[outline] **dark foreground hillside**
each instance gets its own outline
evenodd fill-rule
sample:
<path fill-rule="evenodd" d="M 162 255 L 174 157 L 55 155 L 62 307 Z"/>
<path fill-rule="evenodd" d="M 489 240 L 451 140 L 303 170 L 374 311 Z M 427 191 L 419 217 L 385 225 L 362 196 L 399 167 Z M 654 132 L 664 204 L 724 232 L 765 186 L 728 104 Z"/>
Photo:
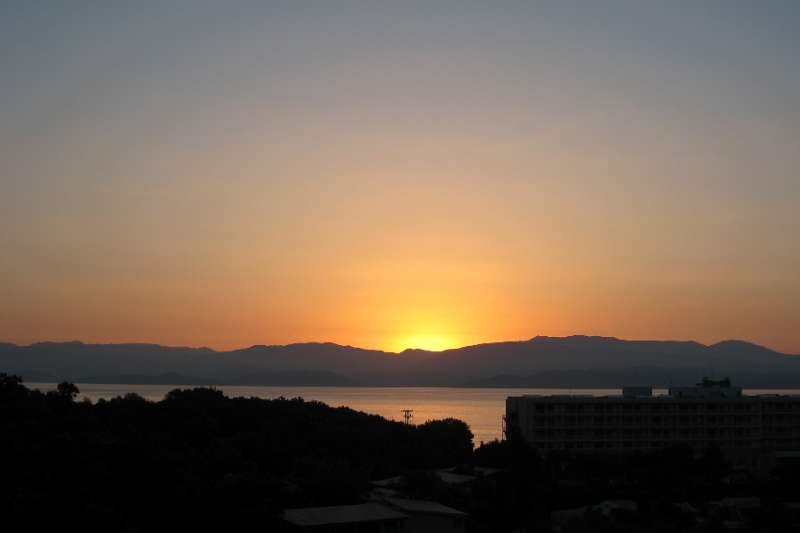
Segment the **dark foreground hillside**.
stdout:
<path fill-rule="evenodd" d="M 463 422 L 451 419 L 410 426 L 348 409 L 295 399 L 228 398 L 215 389 L 172 390 L 162 402 L 149 402 L 135 395 L 100 402 L 76 401 L 78 390 L 68 382 L 46 394 L 26 388 L 17 378 L 0 373 L 0 456 L 3 460 L 0 481 L 0 512 L 18 512 L 33 524 L 87 531 L 229 531 L 254 525 L 263 531 L 283 531 L 279 516 L 284 509 L 359 504 L 381 495 L 436 502 L 465 513 L 464 532 L 714 532 L 730 530 L 767 532 L 800 531 L 800 460 L 755 472 L 734 469 L 717 449 L 695 454 L 687 447 L 677 447 L 643 455 L 620 456 L 551 454 L 543 457 L 513 434 L 473 450 L 470 430 Z"/>
<path fill-rule="evenodd" d="M 264 527 L 284 508 L 351 503 L 367 490 L 370 480 L 390 476 L 411 469 L 443 466 L 466 461 L 472 452 L 472 435 L 464 422 L 444 420 L 413 426 L 350 410 L 297 399 L 228 398 L 215 389 L 172 390 L 162 402 L 149 402 L 134 394 L 94 404 L 74 400 L 79 392 L 72 384 L 62 383 L 58 390 L 46 394 L 26 388 L 17 378 L 0 373 L 0 457 L 4 458 L 0 486 L 0 510 L 21 512 L 42 519 L 89 511 L 106 512 L 105 530 L 151 530 L 164 513 L 180 517 L 184 526 L 201 515 L 227 516 L 231 521 L 254 513 Z"/>

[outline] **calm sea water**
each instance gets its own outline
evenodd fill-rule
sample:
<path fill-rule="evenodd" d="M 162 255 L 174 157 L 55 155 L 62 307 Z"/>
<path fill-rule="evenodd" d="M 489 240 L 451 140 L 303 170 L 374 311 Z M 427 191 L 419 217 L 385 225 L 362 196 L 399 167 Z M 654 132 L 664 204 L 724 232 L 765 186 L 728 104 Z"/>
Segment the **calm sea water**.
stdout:
<path fill-rule="evenodd" d="M 451 417 L 460 419 L 468 423 L 475 437 L 475 443 L 500 438 L 506 397 L 527 394 L 575 394 L 601 396 L 621 393 L 621 389 L 569 389 L 541 388 L 531 389 L 411 387 L 288 387 L 251 386 L 218 386 L 228 397 L 289 398 L 301 397 L 307 400 L 317 400 L 336 407 L 345 406 L 361 411 L 382 416 L 388 419 L 403 421 L 403 409 L 414 409 L 414 423 L 420 423 L 430 420 Z M 185 385 L 79 384 L 80 398 L 86 397 L 93 401 L 111 398 L 134 392 L 149 400 L 156 401 L 163 399 L 167 392 L 176 388 L 189 388 Z M 746 394 L 800 394 L 800 390 L 746 390 Z M 44 383 L 27 383 L 29 387 L 44 390 L 54 389 L 56 384 Z"/>

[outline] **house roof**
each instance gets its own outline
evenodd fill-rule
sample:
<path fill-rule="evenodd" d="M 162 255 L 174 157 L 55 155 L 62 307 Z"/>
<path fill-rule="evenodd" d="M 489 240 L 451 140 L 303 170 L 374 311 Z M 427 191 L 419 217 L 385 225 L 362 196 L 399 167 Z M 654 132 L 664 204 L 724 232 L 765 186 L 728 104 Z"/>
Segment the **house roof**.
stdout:
<path fill-rule="evenodd" d="M 489 467 L 475 466 L 474 469 L 476 472 L 481 474 L 484 476 L 488 476 L 496 474 L 502 471 L 502 469 Z"/>
<path fill-rule="evenodd" d="M 463 512 L 458 510 L 433 501 L 415 500 L 396 498 L 386 498 L 383 500 L 396 509 L 411 514 L 415 513 L 445 515 L 456 517 L 461 517 L 468 516 Z"/>
<path fill-rule="evenodd" d="M 403 480 L 403 476 L 395 476 L 393 477 L 387 478 L 379 480 L 372 481 L 371 484 L 375 486 L 382 487 L 389 487 L 400 484 Z"/>
<path fill-rule="evenodd" d="M 446 484 L 452 485 L 465 483 L 473 481 L 481 477 L 491 476 L 501 471 L 501 469 L 477 466 L 472 468 L 472 471 L 462 472 L 458 472 L 456 467 L 452 467 L 438 470 L 435 472 L 442 482 Z"/>
<path fill-rule="evenodd" d="M 409 516 L 383 505 L 371 503 L 364 504 L 291 509 L 284 511 L 283 519 L 292 524 L 300 526 L 315 526 L 333 524 L 398 520 L 407 518 Z"/>
<path fill-rule="evenodd" d="M 461 474 L 457 474 L 450 471 L 444 470 L 440 470 L 436 472 L 437 477 L 444 483 L 449 485 L 453 485 L 465 483 L 473 481 L 477 479 L 475 476 Z"/>

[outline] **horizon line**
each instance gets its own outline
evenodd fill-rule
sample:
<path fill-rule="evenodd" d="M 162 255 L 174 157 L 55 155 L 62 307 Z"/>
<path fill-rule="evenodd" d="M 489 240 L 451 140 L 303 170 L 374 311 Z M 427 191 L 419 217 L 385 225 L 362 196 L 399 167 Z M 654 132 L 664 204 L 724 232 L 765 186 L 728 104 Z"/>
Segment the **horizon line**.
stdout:
<path fill-rule="evenodd" d="M 374 348 L 368 348 L 330 341 L 301 341 L 282 344 L 257 344 L 229 349 L 217 349 L 206 346 L 200 346 L 161 344 L 152 342 L 92 342 L 75 339 L 58 341 L 49 340 L 37 341 L 26 344 L 0 340 L 0 344 L 8 344 L 18 347 L 29 347 L 45 344 L 77 344 L 89 346 L 153 346 L 172 349 L 181 349 L 204 350 L 216 353 L 227 353 L 258 348 L 281 348 L 305 345 L 331 345 L 339 347 L 397 355 L 410 352 L 440 353 L 496 344 L 505 344 L 533 342 L 538 339 L 563 339 L 578 338 L 599 339 L 611 341 L 634 342 L 656 342 L 693 343 L 707 348 L 725 343 L 734 342 L 745 343 L 785 355 L 796 355 L 786 352 L 781 352 L 760 344 L 743 339 L 729 338 L 708 344 L 690 339 L 631 339 L 601 335 L 572 334 L 561 336 L 538 335 L 525 339 L 494 341 L 490 341 L 439 350 L 409 347 L 401 351 L 393 351 Z"/>

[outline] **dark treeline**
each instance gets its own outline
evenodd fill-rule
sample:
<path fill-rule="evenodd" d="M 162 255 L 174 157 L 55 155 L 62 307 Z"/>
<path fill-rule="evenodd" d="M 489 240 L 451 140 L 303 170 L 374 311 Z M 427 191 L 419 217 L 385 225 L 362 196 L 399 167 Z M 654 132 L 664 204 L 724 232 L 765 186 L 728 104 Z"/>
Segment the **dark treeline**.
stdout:
<path fill-rule="evenodd" d="M 498 475 L 479 480 L 466 490 L 436 485 L 422 497 L 432 497 L 460 509 L 468 509 L 480 531 L 493 531 L 587 533 L 608 532 L 714 533 L 734 529 L 742 531 L 779 532 L 800 531 L 800 462 L 777 465 L 758 471 L 747 470 L 733 465 L 718 448 L 698 453 L 685 444 L 644 454 L 614 455 L 556 452 L 543 456 L 528 446 L 518 435 L 510 434 L 504 442 L 493 441 L 475 449 L 471 463 L 503 469 Z M 627 500 L 635 505 L 635 511 L 619 510 L 603 513 L 601 503 Z M 747 510 L 734 509 L 719 504 L 737 500 L 758 503 Z M 565 510 L 573 515 L 567 520 L 557 520 L 556 515 Z"/>
<path fill-rule="evenodd" d="M 706 532 L 724 531 L 733 521 L 754 531 L 793 531 L 798 523 L 796 503 L 800 501 L 800 466 L 785 465 L 757 474 L 734 469 L 717 450 L 697 456 L 687 447 L 676 447 L 651 454 L 625 457 L 550 455 L 544 458 L 514 435 L 473 449 L 471 432 L 464 422 L 449 419 L 412 426 L 343 408 L 295 399 L 228 398 L 214 388 L 174 389 L 161 402 L 149 402 L 134 394 L 95 403 L 77 400 L 80 391 L 68 382 L 47 393 L 27 389 L 18 378 L 0 374 L 0 457 L 4 458 L 0 483 L 0 509 L 52 521 L 90 510 L 95 518 L 80 520 L 83 530 L 123 531 L 182 530 L 227 530 L 255 519 L 267 531 L 280 530 L 278 517 L 284 508 L 360 503 L 368 497 L 371 481 L 401 475 L 401 483 L 393 488 L 406 497 L 434 500 L 469 513 L 468 531 L 483 532 L 683 531 Z M 731 517 L 732 511 L 713 507 L 716 500 L 744 497 L 758 498 L 759 506 Z M 636 510 L 605 514 L 592 508 L 607 500 L 635 501 Z M 457 473 L 475 476 L 469 483 L 446 484 L 434 469 L 455 465 Z M 555 519 L 560 510 L 588 508 L 562 524 Z M 500 469 L 486 476 L 476 465 Z"/>
<path fill-rule="evenodd" d="M 44 393 L 26 388 L 17 377 L 0 374 L 0 455 L 3 459 L 0 508 L 27 513 L 46 511 L 48 516 L 85 511 L 101 511 L 116 520 L 105 524 L 109 529 L 150 528 L 147 522 L 164 513 L 188 517 L 203 513 L 234 517 L 259 512 L 266 524 L 284 508 L 353 503 L 369 488 L 369 481 L 414 469 L 444 466 L 467 461 L 472 451 L 472 435 L 465 423 L 450 419 L 412 426 L 343 408 L 295 399 L 228 398 L 211 387 L 171 391 L 161 402 L 150 402 L 134 394 L 95 403 L 75 400 L 80 391 L 72 384 L 62 382 L 57 390 Z"/>
<path fill-rule="evenodd" d="M 745 531 L 773 532 L 798 531 L 798 509 L 792 508 L 800 499 L 800 465 L 786 465 L 761 473 L 749 472 L 733 466 L 717 448 L 697 455 L 687 446 L 677 446 L 649 453 L 622 456 L 553 454 L 543 457 L 529 449 L 521 440 L 512 438 L 503 442 L 491 442 L 475 450 L 473 462 L 505 468 L 501 475 L 473 486 L 470 491 L 458 493 L 450 491 L 449 505 L 473 509 L 473 519 L 493 526 L 488 530 L 575 533 L 612 531 L 619 532 L 718 532 L 736 528 Z M 743 514 L 716 507 L 717 503 L 727 499 L 758 499 L 759 505 Z M 607 515 L 590 509 L 604 502 L 621 500 L 636 503 L 636 512 L 616 511 Z M 556 524 L 553 515 L 559 510 L 587 508 L 564 523 Z"/>

